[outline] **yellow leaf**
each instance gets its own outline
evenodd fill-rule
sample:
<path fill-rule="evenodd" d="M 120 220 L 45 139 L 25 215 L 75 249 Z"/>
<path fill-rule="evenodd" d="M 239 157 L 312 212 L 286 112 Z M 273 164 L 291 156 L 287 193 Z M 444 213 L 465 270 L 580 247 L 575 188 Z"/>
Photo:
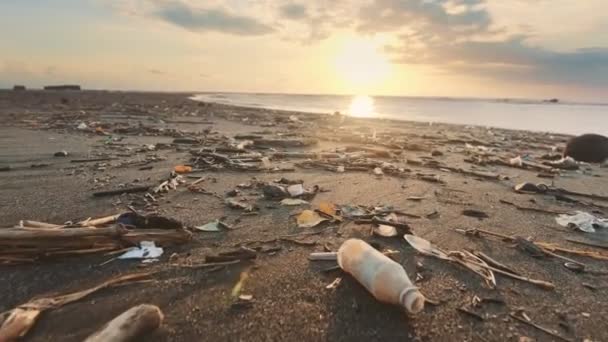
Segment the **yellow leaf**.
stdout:
<path fill-rule="evenodd" d="M 304 210 L 297 218 L 297 223 L 299 227 L 304 228 L 310 228 L 315 226 L 327 220 L 327 219 L 323 218 L 317 213 L 315 211 L 309 210 Z"/>

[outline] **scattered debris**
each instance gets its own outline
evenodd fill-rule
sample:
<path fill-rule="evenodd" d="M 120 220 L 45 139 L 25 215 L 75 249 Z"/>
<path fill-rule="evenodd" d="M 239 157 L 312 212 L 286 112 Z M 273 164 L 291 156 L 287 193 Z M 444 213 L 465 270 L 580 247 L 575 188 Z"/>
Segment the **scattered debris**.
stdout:
<path fill-rule="evenodd" d="M 529 319 L 524 318 L 517 314 L 511 312 L 510 317 L 511 317 L 521 322 L 537 329 L 544 332 L 549 335 L 560 340 L 566 341 L 569 342 L 573 342 L 573 340 L 564 337 L 549 329 L 539 325 L 533 322 Z"/>
<path fill-rule="evenodd" d="M 0 314 L 2 324 L 0 327 L 0 341 L 13 341 L 25 336 L 36 322 L 40 314 L 45 311 L 58 308 L 84 298 L 93 293 L 105 288 L 121 285 L 131 282 L 144 280 L 150 276 L 150 273 L 138 273 L 134 274 L 122 275 L 108 280 L 96 286 L 84 290 L 51 297 L 40 297 L 18 306 L 4 313 Z"/>
<path fill-rule="evenodd" d="M 159 328 L 162 323 L 164 317 L 161 310 L 156 306 L 148 304 L 142 304 L 131 308 L 110 321 L 99 330 L 87 338 L 84 342 L 127 342 L 137 340 Z"/>

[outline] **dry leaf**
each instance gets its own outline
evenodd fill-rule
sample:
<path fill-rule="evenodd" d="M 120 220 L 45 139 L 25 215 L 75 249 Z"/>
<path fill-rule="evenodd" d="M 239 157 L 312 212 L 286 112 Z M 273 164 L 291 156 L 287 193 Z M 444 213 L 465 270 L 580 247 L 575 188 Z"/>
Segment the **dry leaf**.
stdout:
<path fill-rule="evenodd" d="M 336 214 L 337 212 L 337 208 L 334 203 L 326 202 L 320 202 L 318 210 L 321 212 L 332 217 L 335 220 L 342 221 L 342 217 Z"/>
<path fill-rule="evenodd" d="M 328 220 L 319 215 L 317 212 L 310 210 L 304 210 L 297 218 L 297 223 L 300 228 L 309 228 L 314 227 L 323 222 Z"/>

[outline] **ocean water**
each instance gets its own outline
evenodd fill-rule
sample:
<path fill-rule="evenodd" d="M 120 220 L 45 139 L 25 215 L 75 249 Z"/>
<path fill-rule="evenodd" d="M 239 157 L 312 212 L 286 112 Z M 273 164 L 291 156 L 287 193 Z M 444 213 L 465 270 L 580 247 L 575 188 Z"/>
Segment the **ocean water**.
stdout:
<path fill-rule="evenodd" d="M 239 93 L 208 93 L 192 96 L 196 100 L 241 106 L 329 114 L 338 111 L 342 113 L 356 116 L 385 118 L 426 122 L 436 122 L 537 131 L 572 134 L 593 133 L 608 135 L 608 105 L 600 104 L 566 103 L 547 103 L 539 101 L 436 98 L 396 97 L 380 96 L 373 97 L 363 96 L 317 95 L 265 94 Z"/>

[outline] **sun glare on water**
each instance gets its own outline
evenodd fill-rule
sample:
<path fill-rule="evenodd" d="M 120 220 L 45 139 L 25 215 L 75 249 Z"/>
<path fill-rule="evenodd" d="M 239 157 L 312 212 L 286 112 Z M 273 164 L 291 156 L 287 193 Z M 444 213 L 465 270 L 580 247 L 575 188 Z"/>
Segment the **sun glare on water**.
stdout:
<path fill-rule="evenodd" d="M 351 116 L 360 117 L 373 117 L 375 114 L 374 105 L 374 101 L 372 97 L 368 96 L 359 95 L 354 97 L 351 102 L 347 113 Z"/>

